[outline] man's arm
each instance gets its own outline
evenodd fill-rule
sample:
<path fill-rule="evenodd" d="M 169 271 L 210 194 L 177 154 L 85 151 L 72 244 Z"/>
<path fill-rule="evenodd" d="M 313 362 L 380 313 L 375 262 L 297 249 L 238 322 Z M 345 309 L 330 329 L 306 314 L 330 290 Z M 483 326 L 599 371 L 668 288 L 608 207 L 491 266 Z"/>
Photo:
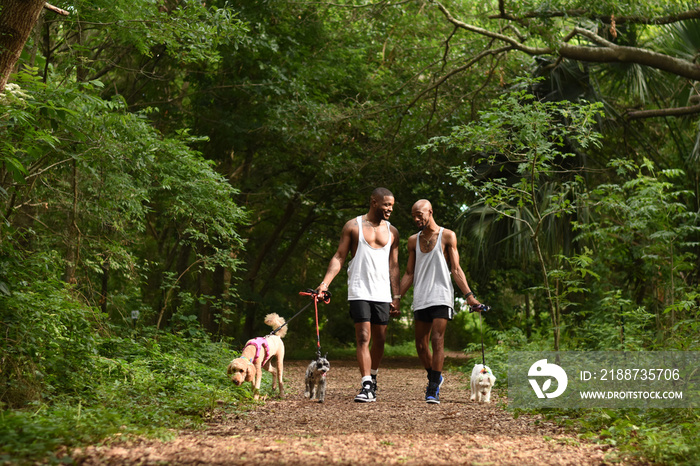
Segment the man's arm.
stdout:
<path fill-rule="evenodd" d="M 357 225 L 354 220 L 350 220 L 344 225 L 338 247 L 330 261 L 325 275 L 321 283 L 316 289 L 321 292 L 327 291 L 330 285 L 333 280 L 341 270 L 350 250 L 352 242 L 353 225 Z"/>
<path fill-rule="evenodd" d="M 465 295 L 470 294 L 467 298 L 467 302 L 470 306 L 480 304 L 472 292 L 459 262 L 459 255 L 457 247 L 457 241 L 455 233 L 451 230 L 445 229 L 443 232 L 443 237 L 445 241 L 445 252 L 449 265 L 450 263 L 451 273 L 453 278 L 460 291 Z"/>
<path fill-rule="evenodd" d="M 412 235 L 408 240 L 408 260 L 406 268 L 403 276 L 400 282 L 400 294 L 404 296 L 413 283 L 415 267 L 415 260 L 416 254 L 415 252 L 417 235 Z"/>
<path fill-rule="evenodd" d="M 392 302 L 390 314 L 396 316 L 400 314 L 400 271 L 398 258 L 399 256 L 399 232 L 395 227 L 391 226 L 392 240 L 392 244 L 390 249 L 389 264 L 390 279 L 392 295 Z"/>

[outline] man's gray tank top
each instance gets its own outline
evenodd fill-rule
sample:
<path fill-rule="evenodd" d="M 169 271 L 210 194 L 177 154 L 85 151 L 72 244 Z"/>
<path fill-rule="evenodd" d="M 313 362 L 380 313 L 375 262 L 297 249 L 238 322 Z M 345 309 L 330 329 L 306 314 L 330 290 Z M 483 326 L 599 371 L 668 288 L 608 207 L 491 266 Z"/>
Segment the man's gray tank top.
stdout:
<path fill-rule="evenodd" d="M 420 246 L 420 236 L 422 232 L 418 232 L 415 255 L 416 255 L 413 285 L 413 310 L 419 310 L 434 306 L 443 305 L 454 309 L 454 289 L 452 283 L 450 271 L 443 253 L 442 242 L 443 227 L 441 226 L 435 246 L 429 253 L 422 252 Z"/>

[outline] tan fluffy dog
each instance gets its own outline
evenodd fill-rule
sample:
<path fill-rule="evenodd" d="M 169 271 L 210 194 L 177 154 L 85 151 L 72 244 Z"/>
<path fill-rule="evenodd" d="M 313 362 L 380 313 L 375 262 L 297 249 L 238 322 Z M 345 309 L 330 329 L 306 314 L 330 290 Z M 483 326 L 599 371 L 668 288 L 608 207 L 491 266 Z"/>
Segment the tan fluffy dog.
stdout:
<path fill-rule="evenodd" d="M 263 367 L 273 375 L 272 386 L 272 391 L 278 383 L 280 397 L 284 397 L 283 374 L 283 364 L 285 349 L 282 339 L 286 334 L 288 327 L 284 326 L 274 335 L 270 335 L 249 340 L 246 344 L 239 358 L 234 359 L 228 366 L 227 372 L 233 383 L 239 386 L 246 382 L 252 382 L 254 399 L 258 399 Z M 276 313 L 266 315 L 264 322 L 275 330 L 284 324 L 285 320 Z M 275 357 L 275 367 L 271 366 L 271 357 Z"/>

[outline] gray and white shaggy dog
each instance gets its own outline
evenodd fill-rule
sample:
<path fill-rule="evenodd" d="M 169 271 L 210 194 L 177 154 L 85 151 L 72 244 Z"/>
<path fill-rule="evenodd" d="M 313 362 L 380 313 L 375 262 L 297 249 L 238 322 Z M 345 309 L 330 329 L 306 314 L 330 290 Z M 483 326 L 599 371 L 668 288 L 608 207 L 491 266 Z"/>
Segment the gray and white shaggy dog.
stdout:
<path fill-rule="evenodd" d="M 278 384 L 280 398 L 284 397 L 283 368 L 285 349 L 282 339 L 287 334 L 287 326 L 281 327 L 286 321 L 276 313 L 266 315 L 264 322 L 274 329 L 281 328 L 276 334 L 249 340 L 242 351 L 241 356 L 232 360 L 228 366 L 227 372 L 233 383 L 239 386 L 246 382 L 252 382 L 254 399 L 258 399 L 263 368 L 272 374 L 272 391 Z M 276 365 L 271 366 L 271 360 L 274 356 Z"/>
<path fill-rule="evenodd" d="M 317 359 L 310 362 L 310 363 L 307 367 L 305 378 L 305 391 L 304 396 L 310 399 L 317 398 L 319 403 L 324 402 L 326 391 L 326 375 L 330 368 L 330 364 L 326 357 L 322 357 L 319 355 Z"/>

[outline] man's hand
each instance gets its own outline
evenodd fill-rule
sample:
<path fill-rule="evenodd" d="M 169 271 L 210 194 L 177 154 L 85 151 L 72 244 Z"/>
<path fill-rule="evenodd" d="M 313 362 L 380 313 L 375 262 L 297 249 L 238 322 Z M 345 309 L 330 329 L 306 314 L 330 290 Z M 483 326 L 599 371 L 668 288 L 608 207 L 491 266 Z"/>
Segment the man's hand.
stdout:
<path fill-rule="evenodd" d="M 395 298 L 390 305 L 390 316 L 392 317 L 396 317 L 400 316 L 400 298 Z"/>
<path fill-rule="evenodd" d="M 469 306 L 473 308 L 481 304 L 476 297 L 473 292 L 470 291 L 464 295 L 464 298 Z"/>
<path fill-rule="evenodd" d="M 328 286 L 325 282 L 321 282 L 321 283 L 316 289 L 320 296 L 323 296 L 325 292 L 326 291 L 328 290 Z"/>

